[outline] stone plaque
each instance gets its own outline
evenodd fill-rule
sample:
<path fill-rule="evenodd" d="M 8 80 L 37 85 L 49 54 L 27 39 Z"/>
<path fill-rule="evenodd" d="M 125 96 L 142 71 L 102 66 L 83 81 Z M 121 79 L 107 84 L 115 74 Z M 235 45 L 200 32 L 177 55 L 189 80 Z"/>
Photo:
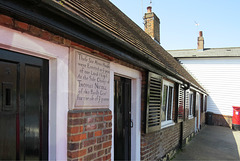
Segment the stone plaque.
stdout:
<path fill-rule="evenodd" d="M 93 56 L 77 51 L 76 52 L 76 67 L 76 88 L 77 88 L 76 92 L 75 107 L 94 107 L 98 108 L 105 107 L 109 107 L 109 91 L 110 83 L 109 85 L 110 79 L 110 62 L 107 61 L 103 59 Z"/>

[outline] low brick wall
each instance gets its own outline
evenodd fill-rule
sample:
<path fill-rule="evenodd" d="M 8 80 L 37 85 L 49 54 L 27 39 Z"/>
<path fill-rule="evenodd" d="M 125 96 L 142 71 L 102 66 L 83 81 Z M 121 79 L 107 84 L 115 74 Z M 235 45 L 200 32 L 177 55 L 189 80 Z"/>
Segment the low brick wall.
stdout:
<path fill-rule="evenodd" d="M 200 123 L 201 127 L 202 129 L 205 125 L 205 119 L 206 121 L 205 115 L 206 115 L 204 111 L 202 114 L 201 112 L 201 125 Z"/>
<path fill-rule="evenodd" d="M 76 110 L 68 112 L 68 161 L 83 160 L 111 160 L 112 135 L 112 112 L 108 109 L 103 109 L 99 110 Z"/>
<path fill-rule="evenodd" d="M 141 160 L 157 160 L 162 158 L 172 151 L 173 150 L 177 148 L 179 144 L 180 134 L 180 124 L 176 124 L 173 126 L 171 126 L 163 129 L 159 131 L 148 134 L 142 134 L 141 141 Z"/>
<path fill-rule="evenodd" d="M 195 118 L 191 119 L 190 119 L 183 122 L 183 139 L 185 139 L 193 133 L 195 132 Z"/>
<path fill-rule="evenodd" d="M 215 126 L 221 126 L 228 127 L 232 128 L 232 116 L 228 116 L 224 115 L 213 114 L 212 121 Z"/>
<path fill-rule="evenodd" d="M 170 159 L 174 156 L 176 152 L 179 147 L 180 137 L 180 123 L 177 123 L 173 126 L 172 126 L 162 129 L 159 131 L 148 134 L 146 134 L 142 133 L 141 140 L 141 160 L 166 160 Z M 195 132 L 195 118 L 191 119 L 190 119 L 183 122 L 183 143 L 184 145 L 190 141 L 193 136 L 194 138 Z"/>

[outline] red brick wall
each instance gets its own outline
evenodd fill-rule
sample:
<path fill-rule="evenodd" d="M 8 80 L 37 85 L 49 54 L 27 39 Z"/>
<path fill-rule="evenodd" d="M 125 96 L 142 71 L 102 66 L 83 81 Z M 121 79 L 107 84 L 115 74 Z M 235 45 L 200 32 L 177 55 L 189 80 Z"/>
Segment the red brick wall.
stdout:
<path fill-rule="evenodd" d="M 141 160 L 155 160 L 159 159 L 163 157 L 172 150 L 177 148 L 179 144 L 180 136 L 180 124 L 178 124 L 178 123 L 173 126 L 172 126 L 162 129 L 159 131 L 148 134 L 145 134 L 145 124 L 144 125 L 143 123 L 145 123 L 146 100 L 146 84 L 147 74 L 143 72 L 142 89 L 142 126 L 141 145 Z M 175 102 L 176 90 L 174 90 L 173 111 L 173 121 L 175 117 Z M 172 81 L 165 78 L 164 79 L 173 83 Z"/>
<path fill-rule="evenodd" d="M 213 114 L 212 119 L 213 124 L 216 126 L 221 126 L 228 127 L 232 128 L 232 116 L 227 116 L 223 115 Z"/>
<path fill-rule="evenodd" d="M 148 134 L 146 134 L 142 133 L 141 140 L 141 160 L 156 160 L 161 158 L 164 156 L 169 152 L 177 147 L 178 147 L 179 143 L 180 135 L 180 124 L 175 124 L 177 125 L 172 126 L 162 129 L 159 131 Z"/>
<path fill-rule="evenodd" d="M 59 36 L 51 33 L 45 30 L 34 26 L 23 22 L 21 22 L 8 16 L 0 14 L 0 25 L 10 28 L 26 33 L 40 38 L 45 40 L 53 42 L 57 44 L 68 45 L 70 45 L 70 41 Z"/>
<path fill-rule="evenodd" d="M 100 110 L 76 110 L 68 112 L 68 161 L 81 160 L 111 160 L 112 135 L 112 112 L 108 109 L 104 109 Z"/>
<path fill-rule="evenodd" d="M 195 118 L 187 120 L 186 119 L 183 123 L 183 139 L 185 139 L 195 131 Z"/>
<path fill-rule="evenodd" d="M 201 113 L 201 129 L 205 124 L 205 119 L 206 121 L 205 116 L 205 112 Z"/>

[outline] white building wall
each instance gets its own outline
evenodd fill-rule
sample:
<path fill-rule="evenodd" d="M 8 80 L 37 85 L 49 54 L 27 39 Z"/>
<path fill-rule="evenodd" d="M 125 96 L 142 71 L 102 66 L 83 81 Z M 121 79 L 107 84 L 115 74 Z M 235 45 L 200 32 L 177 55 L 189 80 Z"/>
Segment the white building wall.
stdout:
<path fill-rule="evenodd" d="M 24 54 L 42 58 L 49 60 L 49 160 L 67 160 L 67 125 L 68 103 L 68 64 L 69 48 L 49 42 L 33 36 L 14 30 L 1 26 L 0 27 L 0 48 L 17 52 Z"/>
<path fill-rule="evenodd" d="M 207 102 L 207 111 L 217 114 L 227 115 L 232 116 L 232 106 L 240 106 L 240 57 L 235 57 L 233 58 L 180 58 L 180 60 L 183 65 L 200 83 L 208 92 L 209 96 Z"/>

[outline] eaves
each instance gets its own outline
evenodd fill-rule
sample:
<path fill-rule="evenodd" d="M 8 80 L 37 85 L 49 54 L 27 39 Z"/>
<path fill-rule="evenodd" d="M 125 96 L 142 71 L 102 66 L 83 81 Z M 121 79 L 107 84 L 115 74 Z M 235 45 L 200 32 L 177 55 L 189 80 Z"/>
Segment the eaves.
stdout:
<path fill-rule="evenodd" d="M 163 64 L 159 62 L 154 58 L 137 49 L 113 34 L 101 27 L 94 24 L 85 17 L 73 14 L 73 13 L 62 6 L 51 0 L 27 0 L 23 1 L 15 0 L 0 0 L 0 12 L 4 13 L 23 21 L 37 26 L 59 35 L 96 50 L 98 50 L 116 58 L 117 58 L 153 72 L 166 76 L 168 75 L 176 78 L 184 82 L 191 83 L 182 76 L 174 72 L 169 69 Z M 196 86 L 197 88 L 201 88 Z"/>

